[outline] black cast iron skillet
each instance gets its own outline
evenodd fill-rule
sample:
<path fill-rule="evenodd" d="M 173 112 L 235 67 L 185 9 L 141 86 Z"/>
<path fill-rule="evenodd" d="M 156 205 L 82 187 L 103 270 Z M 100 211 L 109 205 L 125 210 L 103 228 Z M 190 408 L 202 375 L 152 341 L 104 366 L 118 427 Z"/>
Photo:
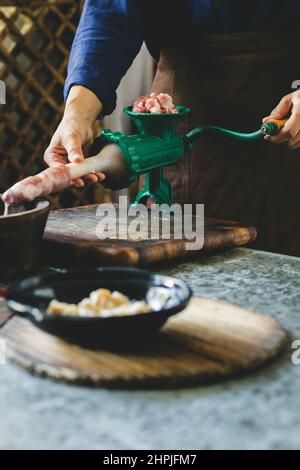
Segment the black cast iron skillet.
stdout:
<path fill-rule="evenodd" d="M 193 292 L 183 281 L 170 277 L 152 273 L 145 270 L 116 267 L 89 270 L 55 273 L 41 275 L 28 278 L 12 285 L 5 294 L 7 305 L 14 313 L 25 316 L 41 329 L 86 347 L 120 347 L 137 346 L 153 336 L 167 320 L 171 316 L 183 310 L 187 305 Z M 48 315 L 47 306 L 52 299 L 57 299 L 64 302 L 77 303 L 99 287 L 120 291 L 132 299 L 140 300 L 145 299 L 149 289 L 154 287 L 165 290 L 168 299 L 163 307 L 148 313 L 126 316 L 102 318 L 60 316 Z"/>

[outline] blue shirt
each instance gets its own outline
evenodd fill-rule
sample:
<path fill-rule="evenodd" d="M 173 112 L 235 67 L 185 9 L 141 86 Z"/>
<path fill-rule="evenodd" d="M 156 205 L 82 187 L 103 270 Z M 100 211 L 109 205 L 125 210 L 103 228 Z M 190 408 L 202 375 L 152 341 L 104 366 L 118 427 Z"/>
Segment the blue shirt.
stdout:
<path fill-rule="evenodd" d="M 99 98 L 103 105 L 103 115 L 111 114 L 115 106 L 116 96 L 116 90 L 121 79 L 128 69 L 144 41 L 153 57 L 158 60 L 160 48 L 167 43 L 182 42 L 185 36 L 185 32 L 192 28 L 204 33 L 219 34 L 250 31 L 266 30 L 298 26 L 300 19 L 300 0 L 158 0 L 86 0 L 82 15 L 72 48 L 65 87 L 65 99 L 72 85 L 82 85 L 92 90 Z"/>

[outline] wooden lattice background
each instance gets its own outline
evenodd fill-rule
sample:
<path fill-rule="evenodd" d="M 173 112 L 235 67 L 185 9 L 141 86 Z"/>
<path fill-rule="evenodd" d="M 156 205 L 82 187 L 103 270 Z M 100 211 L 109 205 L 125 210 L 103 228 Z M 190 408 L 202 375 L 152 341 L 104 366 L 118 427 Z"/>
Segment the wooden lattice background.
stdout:
<path fill-rule="evenodd" d="M 7 104 L 0 107 L 0 193 L 18 180 L 44 169 L 43 154 L 61 118 L 63 110 L 63 87 L 65 79 L 69 54 L 84 0 L 22 0 L 18 1 L 0 0 L 0 79 L 5 82 L 7 93 Z M 110 200 L 111 194 L 99 185 L 91 185 L 82 190 L 74 188 L 50 197 L 53 207 L 66 207 L 93 202 Z"/>

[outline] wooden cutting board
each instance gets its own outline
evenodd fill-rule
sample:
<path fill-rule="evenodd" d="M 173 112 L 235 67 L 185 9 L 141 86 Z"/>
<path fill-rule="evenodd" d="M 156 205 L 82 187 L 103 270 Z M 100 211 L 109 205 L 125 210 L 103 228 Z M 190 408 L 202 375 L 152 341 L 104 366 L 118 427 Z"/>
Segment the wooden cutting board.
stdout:
<path fill-rule="evenodd" d="M 166 240 L 158 239 L 154 240 L 144 239 L 138 241 L 127 239 L 116 239 L 112 232 L 108 240 L 98 240 L 96 233 L 96 228 L 100 218 L 96 216 L 97 205 L 90 205 L 81 207 L 51 211 L 44 235 L 44 254 L 46 263 L 61 265 L 92 266 L 107 265 L 145 266 L 153 263 L 191 256 L 195 256 L 198 252 L 187 250 L 186 240 Z M 202 251 L 205 252 L 245 245 L 254 241 L 256 237 L 256 229 L 251 226 L 242 226 L 235 222 L 213 219 L 205 219 L 205 239 Z"/>
<path fill-rule="evenodd" d="M 121 354 L 102 350 L 92 351 L 70 344 L 38 329 L 27 320 L 16 316 L 7 321 L 0 332 L 5 341 L 8 359 L 37 375 L 71 383 L 78 383 L 104 387 L 137 388 L 181 387 L 207 383 L 250 371 L 267 363 L 281 352 L 287 341 L 287 335 L 275 320 L 223 302 L 202 298 L 194 297 L 185 311 L 171 318 L 153 341 L 141 351 Z"/>

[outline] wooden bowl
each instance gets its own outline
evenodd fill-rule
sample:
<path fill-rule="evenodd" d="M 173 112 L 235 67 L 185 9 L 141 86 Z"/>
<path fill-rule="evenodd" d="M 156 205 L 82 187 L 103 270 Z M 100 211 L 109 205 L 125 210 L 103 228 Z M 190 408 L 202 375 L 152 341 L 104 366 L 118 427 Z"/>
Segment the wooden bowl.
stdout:
<path fill-rule="evenodd" d="M 40 200 L 32 202 L 16 208 L 11 207 L 8 216 L 4 217 L 4 205 L 0 194 L 0 280 L 5 281 L 19 276 L 32 270 L 37 264 L 44 231 L 50 208 L 49 202 L 45 200 Z"/>

